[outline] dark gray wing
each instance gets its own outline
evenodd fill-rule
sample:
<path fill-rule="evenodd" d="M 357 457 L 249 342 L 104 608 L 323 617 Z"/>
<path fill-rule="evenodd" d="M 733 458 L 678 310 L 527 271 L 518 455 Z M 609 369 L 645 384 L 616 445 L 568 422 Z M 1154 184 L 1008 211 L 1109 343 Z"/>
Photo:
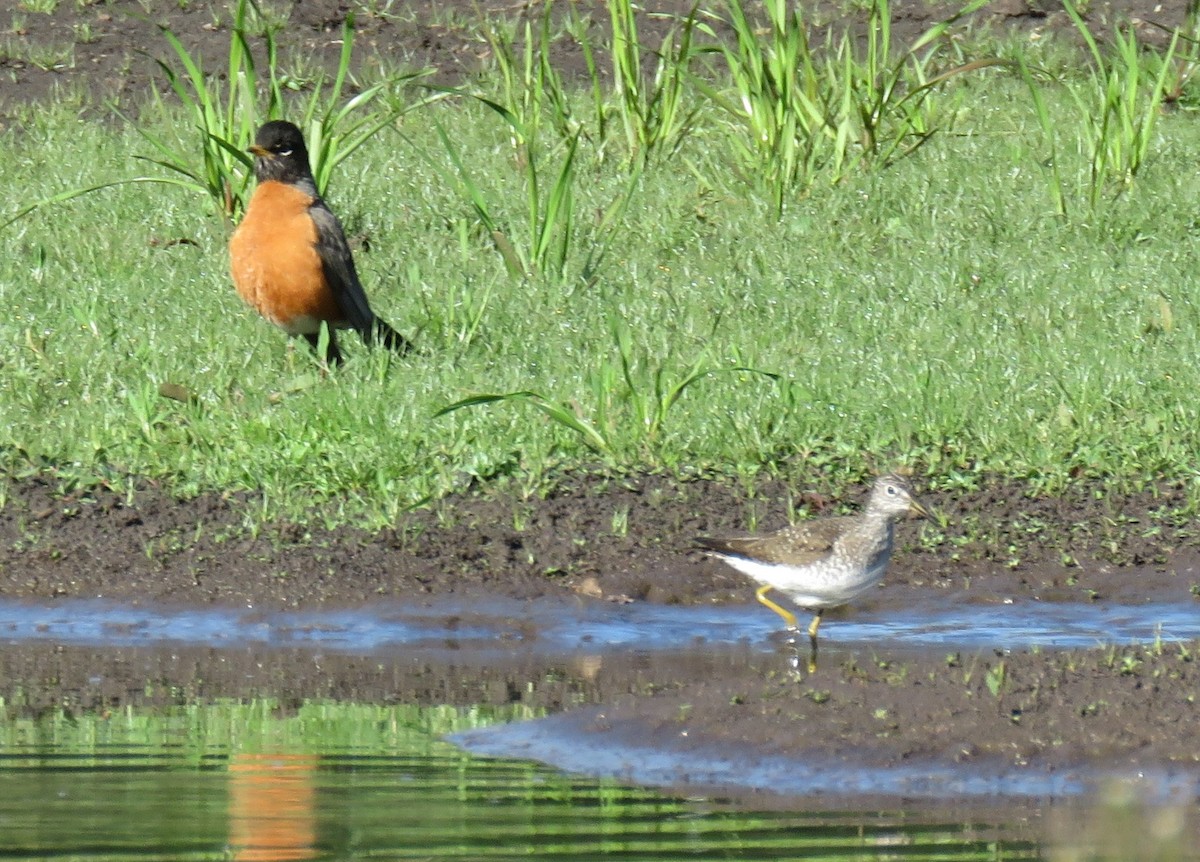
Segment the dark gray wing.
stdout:
<path fill-rule="evenodd" d="M 321 260 L 325 276 L 346 322 L 366 340 L 372 340 L 375 316 L 370 307 L 357 273 L 352 254 L 339 221 L 322 199 L 317 198 L 311 206 L 310 213 L 316 227 L 317 235 L 316 247 Z"/>

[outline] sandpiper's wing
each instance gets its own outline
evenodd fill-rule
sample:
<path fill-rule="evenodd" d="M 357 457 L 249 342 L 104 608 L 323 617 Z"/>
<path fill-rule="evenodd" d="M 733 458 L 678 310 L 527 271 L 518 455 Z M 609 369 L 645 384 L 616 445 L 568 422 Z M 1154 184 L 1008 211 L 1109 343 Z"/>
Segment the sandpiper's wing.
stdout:
<path fill-rule="evenodd" d="M 818 520 L 800 522 L 766 535 L 741 538 L 697 538 L 697 542 L 702 548 L 717 553 L 751 558 L 766 563 L 804 566 L 817 562 L 830 554 L 837 538 L 845 532 L 853 519 L 848 517 L 832 517 Z"/>

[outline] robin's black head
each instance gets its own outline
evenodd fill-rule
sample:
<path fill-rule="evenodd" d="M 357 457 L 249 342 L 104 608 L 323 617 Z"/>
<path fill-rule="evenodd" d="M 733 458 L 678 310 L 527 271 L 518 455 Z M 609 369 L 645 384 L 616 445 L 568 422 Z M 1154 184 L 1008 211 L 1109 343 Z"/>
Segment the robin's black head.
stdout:
<path fill-rule="evenodd" d="M 247 150 L 255 156 L 255 175 L 259 182 L 270 180 L 289 182 L 312 180 L 308 154 L 300 128 L 291 123 L 284 121 L 270 121 L 258 129 L 254 143 Z"/>

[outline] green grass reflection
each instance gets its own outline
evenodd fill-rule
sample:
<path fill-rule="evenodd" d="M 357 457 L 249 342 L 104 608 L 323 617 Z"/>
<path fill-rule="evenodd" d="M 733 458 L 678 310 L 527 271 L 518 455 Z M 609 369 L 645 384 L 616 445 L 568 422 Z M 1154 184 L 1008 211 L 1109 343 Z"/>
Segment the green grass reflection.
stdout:
<path fill-rule="evenodd" d="M 0 713 L 0 849 L 6 859 L 83 858 L 156 859 L 479 859 L 533 857 L 578 860 L 606 857 L 632 859 L 719 858 L 744 859 L 1016 859 L 1036 856 L 1035 846 L 992 824 L 940 823 L 903 812 L 746 812 L 710 799 L 672 797 L 653 790 L 563 774 L 528 761 L 472 757 L 441 738 L 445 733 L 536 716 L 528 707 L 478 708 L 359 705 L 328 702 L 283 703 L 265 700 L 77 714 L 58 709 L 35 714 L 8 703 Z"/>

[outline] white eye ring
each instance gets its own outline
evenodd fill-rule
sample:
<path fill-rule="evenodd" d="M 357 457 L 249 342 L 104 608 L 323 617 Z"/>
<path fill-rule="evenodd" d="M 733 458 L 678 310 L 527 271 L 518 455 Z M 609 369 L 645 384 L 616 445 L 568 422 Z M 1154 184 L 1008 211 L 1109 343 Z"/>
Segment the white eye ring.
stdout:
<path fill-rule="evenodd" d="M 283 150 L 279 151 L 278 155 L 282 157 L 287 157 L 291 155 L 293 151 L 290 149 L 286 149 L 288 150 Z"/>

